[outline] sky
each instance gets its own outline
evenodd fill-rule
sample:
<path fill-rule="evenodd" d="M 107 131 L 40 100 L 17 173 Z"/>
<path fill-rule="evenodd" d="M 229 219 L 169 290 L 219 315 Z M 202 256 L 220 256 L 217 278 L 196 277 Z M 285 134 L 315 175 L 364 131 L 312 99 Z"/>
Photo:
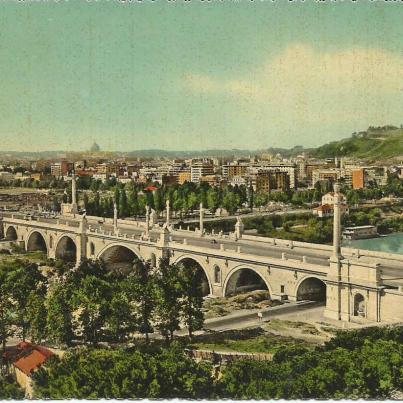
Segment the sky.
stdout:
<path fill-rule="evenodd" d="M 0 150 L 32 151 L 49 150 L 87 150 L 94 140 L 105 150 L 122 151 L 149 149 L 183 150 L 216 149 L 258 149 L 271 147 L 316 146 L 348 136 L 371 125 L 403 124 L 403 7 L 400 2 L 360 0 L 355 1 L 217 0 L 168 1 L 66 0 L 19 1 L 3 0 L 0 6 Z"/>

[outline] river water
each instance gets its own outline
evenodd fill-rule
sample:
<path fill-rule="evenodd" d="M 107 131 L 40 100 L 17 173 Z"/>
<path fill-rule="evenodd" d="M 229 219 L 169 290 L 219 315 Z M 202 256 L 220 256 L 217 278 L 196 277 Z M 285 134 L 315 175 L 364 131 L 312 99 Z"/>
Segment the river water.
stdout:
<path fill-rule="evenodd" d="M 357 240 L 347 241 L 343 241 L 343 246 L 354 248 L 361 249 L 391 253 L 403 254 L 403 233 L 394 233 L 383 237 L 368 239 Z"/>

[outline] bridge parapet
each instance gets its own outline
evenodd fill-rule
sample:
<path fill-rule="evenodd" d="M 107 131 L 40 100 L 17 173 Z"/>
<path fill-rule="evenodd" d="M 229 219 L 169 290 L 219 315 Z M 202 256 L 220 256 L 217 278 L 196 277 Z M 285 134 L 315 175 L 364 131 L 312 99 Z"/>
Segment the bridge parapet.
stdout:
<path fill-rule="evenodd" d="M 377 258 L 385 260 L 390 260 L 403 263 L 403 255 L 376 251 L 366 250 L 355 248 L 342 248 L 342 252 L 343 256 L 350 256 L 358 259 L 364 257 L 373 258 Z"/>
<path fill-rule="evenodd" d="M 273 257 L 259 256 L 242 252 L 242 249 L 230 250 L 232 249 L 213 249 L 171 241 L 168 245 L 168 248 L 174 253 L 192 254 L 207 257 L 212 257 L 226 261 L 251 263 L 255 265 L 276 267 L 303 272 L 315 273 L 326 276 L 329 267 L 307 262 L 307 258 L 301 260 L 293 259 L 289 259 L 285 256 L 280 259 Z"/>
<path fill-rule="evenodd" d="M 53 223 L 48 221 L 42 220 L 28 220 L 17 218 L 9 218 L 3 217 L 3 225 L 13 225 L 29 227 L 38 228 L 57 230 L 64 231 L 68 230 L 68 232 L 79 232 L 79 224 L 77 221 L 76 225 L 69 225 L 68 221 L 64 223 L 62 222 Z"/>

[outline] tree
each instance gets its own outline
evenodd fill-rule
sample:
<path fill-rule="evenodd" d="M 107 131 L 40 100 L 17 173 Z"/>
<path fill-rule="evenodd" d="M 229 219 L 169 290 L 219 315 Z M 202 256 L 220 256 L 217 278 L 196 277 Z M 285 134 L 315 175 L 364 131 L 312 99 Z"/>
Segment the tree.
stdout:
<path fill-rule="evenodd" d="M 31 291 L 30 296 L 29 294 L 26 310 L 26 320 L 28 323 L 28 333 L 32 342 L 40 343 L 46 336 L 46 330 L 47 318 L 46 309 L 44 301 L 44 296 L 37 293 L 38 292 Z"/>
<path fill-rule="evenodd" d="M 195 192 L 192 192 L 188 195 L 187 200 L 187 207 L 192 211 L 196 209 L 199 203 L 199 202 L 198 198 Z"/>
<path fill-rule="evenodd" d="M 127 197 L 126 192 L 123 188 L 120 192 L 119 203 L 118 208 L 119 206 L 119 216 L 120 218 L 124 218 L 128 216 L 129 215 L 129 211 Z"/>
<path fill-rule="evenodd" d="M 46 301 L 47 311 L 47 319 L 46 327 L 48 338 L 54 342 L 65 344 L 69 346 L 73 338 L 72 312 L 71 299 L 71 293 L 68 287 L 63 283 L 57 285 L 50 293 Z"/>
<path fill-rule="evenodd" d="M 96 191 L 94 197 L 94 201 L 92 211 L 92 215 L 93 213 L 96 217 L 97 216 L 101 215 L 100 200 L 100 195 L 98 191 Z"/>
<path fill-rule="evenodd" d="M 268 201 L 268 194 L 264 192 L 260 191 L 261 192 L 256 193 L 255 198 L 255 205 L 258 207 L 266 205 Z"/>
<path fill-rule="evenodd" d="M 16 317 L 16 325 L 20 327 L 23 341 L 25 341 L 27 331 L 30 319 L 27 314 L 27 308 L 30 296 L 35 293 L 42 298 L 44 298 L 46 291 L 46 278 L 41 274 L 40 270 L 36 264 L 20 260 L 16 260 L 8 266 L 7 276 L 5 280 L 5 287 L 7 288 L 13 302 L 13 307 Z"/>
<path fill-rule="evenodd" d="M 156 296 L 155 291 L 155 283 L 152 274 L 151 262 L 149 261 L 136 260 L 133 266 L 133 270 L 128 276 L 126 282 L 126 289 L 130 304 L 133 306 L 133 317 L 135 318 L 138 329 L 141 333 L 145 334 L 147 344 L 149 341 L 149 333 L 153 332 L 152 321 L 152 316 L 155 309 L 155 300 Z"/>
<path fill-rule="evenodd" d="M 98 343 L 101 329 L 105 324 L 109 313 L 109 304 L 112 294 L 112 287 L 108 282 L 93 275 L 88 275 L 81 280 L 79 288 L 75 292 L 73 296 L 73 307 L 79 312 L 77 320 L 77 327 L 82 329 L 84 340 L 95 345 Z"/>
<path fill-rule="evenodd" d="M 253 209 L 254 205 L 254 190 L 252 185 L 250 185 L 248 189 L 248 205 L 250 209 Z"/>
<path fill-rule="evenodd" d="M 135 321 L 133 318 L 133 314 L 131 310 L 130 302 L 127 294 L 124 289 L 124 280 L 115 285 L 112 299 L 110 300 L 109 314 L 106 320 L 107 326 L 114 340 L 121 342 L 126 338 L 130 331 L 135 330 Z"/>
<path fill-rule="evenodd" d="M 183 208 L 183 201 L 181 192 L 179 190 L 175 190 L 173 194 L 173 201 L 172 206 L 174 210 L 175 211 L 177 212 L 182 210 Z"/>
<path fill-rule="evenodd" d="M 83 196 L 83 200 L 84 208 L 88 214 L 89 212 L 89 201 L 87 192 L 84 192 Z"/>
<path fill-rule="evenodd" d="M 180 319 L 180 311 L 181 305 L 180 300 L 182 288 L 181 287 L 179 268 L 175 266 L 170 266 L 168 259 L 161 259 L 159 265 L 156 275 L 156 306 L 155 317 L 156 327 L 165 338 L 167 342 L 172 342 L 174 331 L 179 329 Z"/>
<path fill-rule="evenodd" d="M 217 191 L 213 189 L 209 189 L 207 193 L 207 207 L 214 213 L 217 209 L 219 206 L 219 200 L 218 193 Z"/>
<path fill-rule="evenodd" d="M 158 214 L 160 214 L 164 209 L 164 205 L 163 198 L 161 193 L 161 189 L 158 189 L 153 192 L 153 197 L 155 209 Z"/>
<path fill-rule="evenodd" d="M 4 265 L 1 265 L 0 268 L 0 342 L 2 346 L 2 352 L 1 356 L 3 362 L 4 353 L 6 349 L 6 343 L 9 337 L 13 336 L 13 316 L 12 318 L 13 311 L 12 309 L 13 307 L 6 281 L 8 268 Z"/>
<path fill-rule="evenodd" d="M 148 206 L 152 209 L 155 209 L 153 193 L 150 191 L 146 191 L 145 194 L 146 198 L 146 202 Z"/>
<path fill-rule="evenodd" d="M 133 190 L 130 190 L 128 196 L 128 203 L 131 216 L 132 215 L 136 217 L 137 216 L 140 214 L 140 208 L 137 191 Z"/>
<path fill-rule="evenodd" d="M 12 376 L 9 375 L 1 379 L 0 380 L 0 400 L 7 400 L 11 399 L 16 400 L 23 400 L 25 395 L 25 394 L 24 390 L 19 387 Z"/>
<path fill-rule="evenodd" d="M 63 359 L 53 358 L 47 361 L 46 366 L 37 371 L 33 374 L 35 398 L 70 399 L 97 399 L 101 398 L 110 399 L 134 399 L 147 398 L 152 399 L 163 398 L 167 399 L 178 398 L 188 399 L 205 398 L 212 398 L 214 391 L 214 385 L 211 365 L 205 362 L 197 363 L 183 353 L 182 349 L 176 346 L 167 349 L 157 350 L 150 353 L 142 352 L 138 350 L 122 349 L 107 350 L 103 349 L 87 349 L 66 353 Z"/>
<path fill-rule="evenodd" d="M 172 399 L 176 398 L 183 399 L 211 399 L 214 395 L 214 380 L 212 376 L 212 367 L 210 363 L 202 362 L 197 363 L 192 359 L 184 355 L 183 348 L 174 342 L 169 349 L 163 349 L 156 357 L 158 367 L 157 376 L 159 387 L 159 396 L 168 399 Z"/>
<path fill-rule="evenodd" d="M 239 196 L 234 193 L 230 191 L 227 191 L 224 196 L 223 198 L 222 205 L 229 213 L 229 214 L 233 215 L 236 211 L 239 205 L 240 201 Z"/>
<path fill-rule="evenodd" d="M 197 265 L 190 263 L 183 263 L 180 268 L 180 280 L 182 297 L 181 298 L 181 316 L 188 330 L 189 337 L 191 338 L 194 331 L 202 328 L 204 321 L 204 315 L 202 310 L 203 298 L 201 286 L 201 281 Z"/>

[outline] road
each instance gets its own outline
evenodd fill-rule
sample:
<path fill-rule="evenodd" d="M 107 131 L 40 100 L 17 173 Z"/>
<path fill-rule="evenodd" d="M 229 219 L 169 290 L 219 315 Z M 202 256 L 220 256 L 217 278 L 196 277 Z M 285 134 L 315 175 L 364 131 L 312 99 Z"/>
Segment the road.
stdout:
<path fill-rule="evenodd" d="M 236 215 L 222 216 L 218 217 L 209 215 L 204 215 L 204 222 L 212 222 L 217 221 L 232 220 L 237 219 L 237 217 L 247 218 L 251 218 L 261 216 L 262 216 L 293 214 L 312 213 L 312 209 L 285 209 L 287 210 L 263 211 L 258 211 L 240 214 Z M 176 218 L 172 220 L 173 224 L 177 224 L 181 223 L 186 224 L 194 224 L 199 223 L 199 217 L 189 218 L 180 219 Z"/>
<path fill-rule="evenodd" d="M 312 309 L 318 309 L 319 306 L 323 310 L 324 306 L 324 302 L 308 301 L 300 301 L 296 302 L 290 302 L 277 306 L 259 310 L 257 309 L 240 313 L 236 313 L 221 317 L 213 318 L 205 320 L 204 328 L 208 330 L 222 331 L 227 330 L 238 329 L 254 325 L 256 325 L 274 318 L 280 317 L 286 314 L 290 314 L 303 311 L 308 311 Z M 257 315 L 258 311 L 262 313 L 262 320 L 259 319 Z"/>

